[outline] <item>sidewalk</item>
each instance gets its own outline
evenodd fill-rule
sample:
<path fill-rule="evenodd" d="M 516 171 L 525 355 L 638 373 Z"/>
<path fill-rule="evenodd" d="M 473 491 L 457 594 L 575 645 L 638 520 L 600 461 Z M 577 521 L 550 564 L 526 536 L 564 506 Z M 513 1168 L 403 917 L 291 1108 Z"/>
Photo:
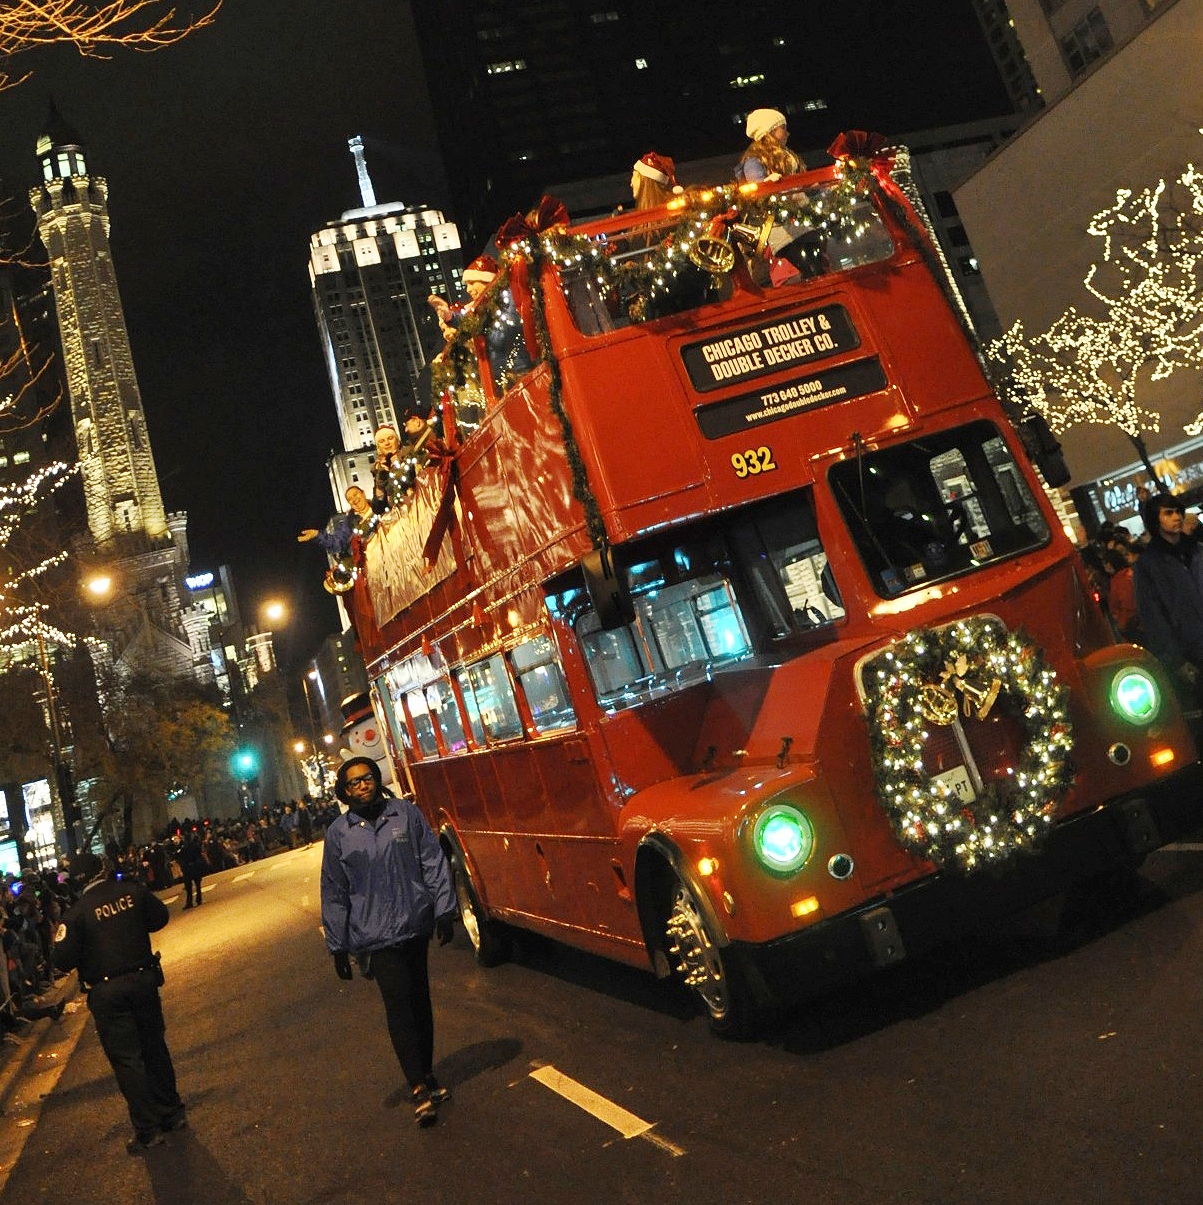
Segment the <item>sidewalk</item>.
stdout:
<path fill-rule="evenodd" d="M 13 1090 L 25 1068 L 35 1056 L 53 1026 L 64 1023 L 61 1018 L 44 1017 L 34 1021 L 21 1021 L 13 1036 L 0 1043 L 0 1115 L 5 1113 Z M 61 1001 L 67 1006 L 79 996 L 76 972 L 69 972 L 41 997 L 42 1004 L 53 1005 Z"/>

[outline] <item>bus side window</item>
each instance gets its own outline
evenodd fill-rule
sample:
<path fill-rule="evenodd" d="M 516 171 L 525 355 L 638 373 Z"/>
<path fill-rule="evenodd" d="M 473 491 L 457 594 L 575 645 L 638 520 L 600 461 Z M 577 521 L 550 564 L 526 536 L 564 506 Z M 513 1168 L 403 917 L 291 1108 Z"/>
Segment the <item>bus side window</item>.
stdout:
<path fill-rule="evenodd" d="M 625 627 L 603 631 L 596 613 L 590 610 L 577 622 L 576 633 L 599 698 L 603 700 L 622 691 L 651 672 L 641 659 L 629 628 Z"/>
<path fill-rule="evenodd" d="M 484 727 L 479 708 L 472 687 L 467 669 L 460 668 L 455 671 L 455 679 L 460 691 L 468 719 L 469 726 L 473 740 L 477 747 L 484 748 L 487 744 Z"/>
<path fill-rule="evenodd" d="M 424 691 L 419 689 L 408 692 L 405 697 L 405 703 L 415 732 L 418 748 L 422 757 L 437 757 L 440 753 L 434 727 L 434 723 Z"/>
<path fill-rule="evenodd" d="M 495 742 L 522 738 L 524 731 L 503 656 L 498 654 L 467 666 L 467 675 L 484 728 L 490 740 Z"/>
<path fill-rule="evenodd" d="M 569 698 L 566 680 L 557 658 L 555 646 L 547 636 L 543 635 L 514 648 L 510 655 L 513 667 L 529 706 L 536 730 L 541 733 L 575 727 L 576 717 Z"/>
<path fill-rule="evenodd" d="M 461 752 L 467 748 L 467 742 L 457 701 L 450 683 L 441 679 L 428 685 L 426 689 L 426 697 L 430 712 L 438 726 L 443 739 L 443 744 L 448 752 Z"/>

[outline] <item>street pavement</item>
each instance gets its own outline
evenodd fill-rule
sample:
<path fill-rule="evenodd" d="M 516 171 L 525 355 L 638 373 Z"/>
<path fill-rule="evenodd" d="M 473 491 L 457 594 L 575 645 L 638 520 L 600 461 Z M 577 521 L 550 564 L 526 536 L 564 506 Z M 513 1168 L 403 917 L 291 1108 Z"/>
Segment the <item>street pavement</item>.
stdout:
<path fill-rule="evenodd" d="M 58 1042 L 12 1094 L 0 1123 L 0 1152 L 25 1136 L 2 1196 L 5 1202 L 305 1205 L 321 1202 L 795 1202 L 811 1205 L 1196 1205 L 1203 1200 L 1197 1146 L 1203 1123 L 1199 1046 L 1203 998 L 1203 843 L 1189 843 L 1151 856 L 1136 883 L 1068 901 L 1059 917 L 1050 908 L 797 1010 L 758 1042 L 715 1040 L 684 994 L 639 972 L 540 941 L 526 942 L 516 961 L 489 971 L 476 967 L 464 936 L 431 954 L 438 1074 L 453 1092 L 435 1128 L 418 1131 L 406 1102 L 374 983 L 337 980 L 320 934 L 317 845 L 208 879 L 203 907 L 183 914 L 178 896 L 162 935 L 168 1037 L 192 1125 L 143 1157 L 125 1155 L 129 1119 L 83 1009 L 47 1030 Z"/>

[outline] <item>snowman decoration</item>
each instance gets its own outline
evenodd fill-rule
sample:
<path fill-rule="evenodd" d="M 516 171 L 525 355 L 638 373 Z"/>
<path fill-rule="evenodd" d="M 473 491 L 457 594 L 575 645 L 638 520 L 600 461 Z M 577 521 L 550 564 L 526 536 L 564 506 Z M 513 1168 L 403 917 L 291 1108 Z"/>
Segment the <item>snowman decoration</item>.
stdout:
<path fill-rule="evenodd" d="M 345 722 L 341 733 L 342 743 L 340 755 L 344 761 L 354 757 L 369 757 L 379 765 L 384 784 L 396 792 L 395 775 L 389 758 L 382 728 L 372 708 L 369 695 L 364 693 L 344 701 L 343 708 Z"/>

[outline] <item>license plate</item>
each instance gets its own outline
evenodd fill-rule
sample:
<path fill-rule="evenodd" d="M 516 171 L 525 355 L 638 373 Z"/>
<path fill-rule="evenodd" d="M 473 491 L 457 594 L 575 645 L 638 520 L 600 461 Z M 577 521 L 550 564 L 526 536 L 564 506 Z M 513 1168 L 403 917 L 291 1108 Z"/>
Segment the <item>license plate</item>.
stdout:
<path fill-rule="evenodd" d="M 956 766 L 949 770 L 934 776 L 934 781 L 942 782 L 949 786 L 961 802 L 972 802 L 976 800 L 976 795 L 968 773 L 964 766 Z"/>

